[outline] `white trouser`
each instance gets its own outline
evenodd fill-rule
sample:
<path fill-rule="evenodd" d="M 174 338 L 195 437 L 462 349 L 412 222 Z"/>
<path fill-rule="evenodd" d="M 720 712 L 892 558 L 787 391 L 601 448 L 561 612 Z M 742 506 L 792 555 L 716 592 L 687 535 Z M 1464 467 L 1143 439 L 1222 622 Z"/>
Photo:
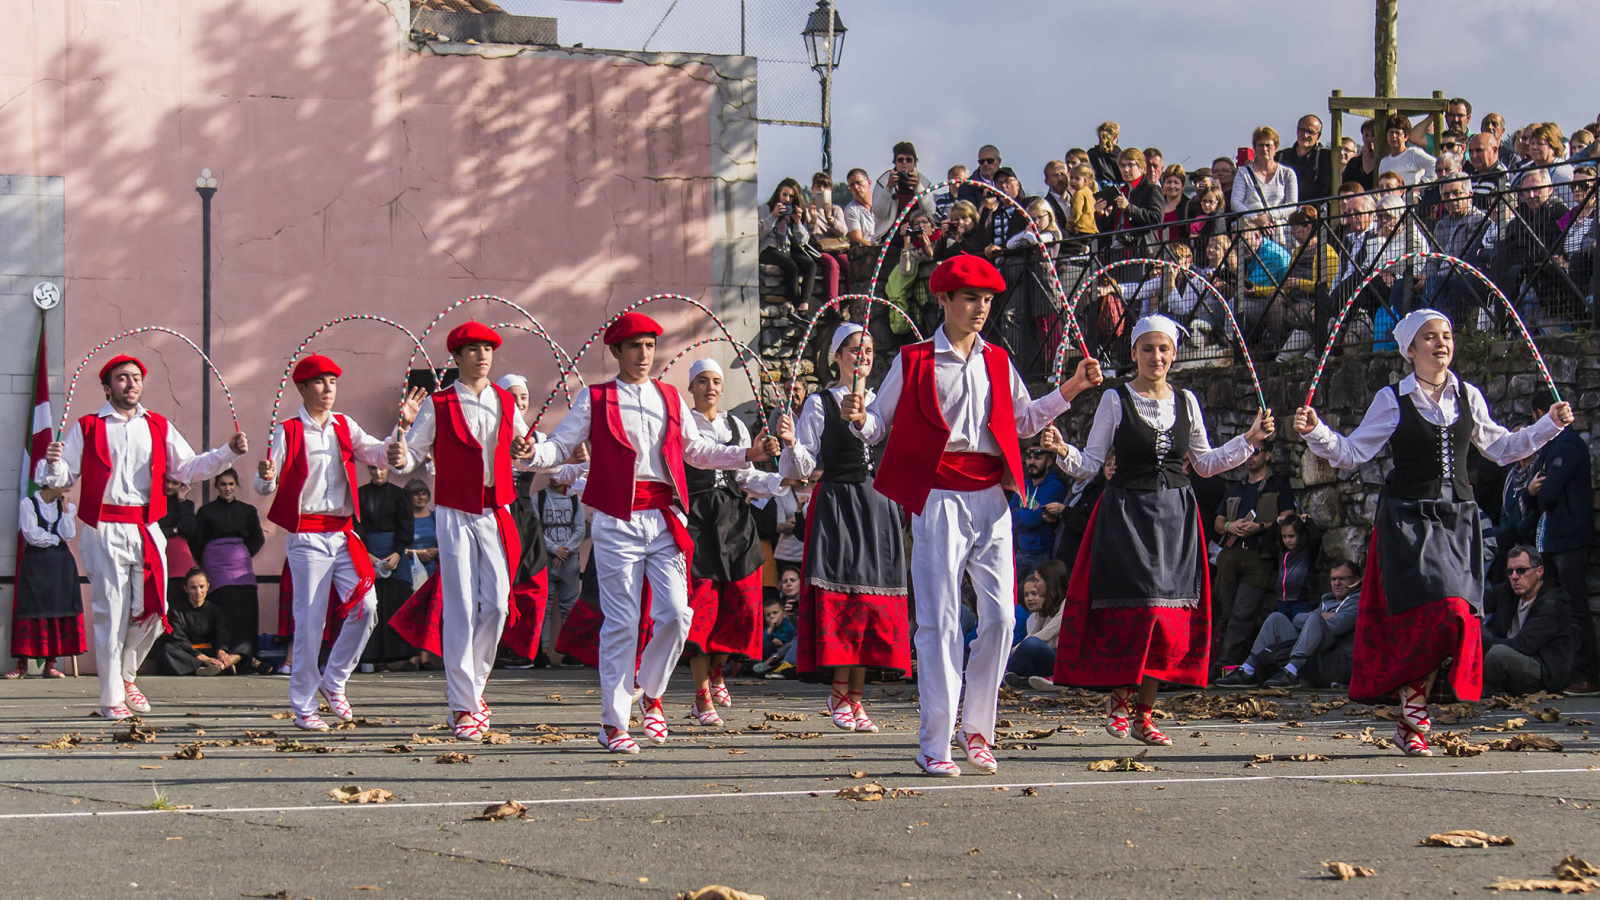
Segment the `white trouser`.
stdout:
<path fill-rule="evenodd" d="M 102 522 L 97 528 L 84 525 L 80 533 L 79 550 L 90 580 L 94 644 L 102 707 L 120 705 L 126 702 L 124 682 L 135 680 L 139 666 L 163 631 L 162 618 L 154 614 L 139 622 L 132 618 L 142 612 L 144 600 L 144 562 L 141 529 L 147 527 L 139 524 Z M 157 552 L 164 560 L 166 540 L 158 527 L 149 526 Z"/>
<path fill-rule="evenodd" d="M 376 593 L 369 588 L 360 604 L 342 624 L 327 659 L 326 668 L 319 672 L 317 667 L 332 590 L 345 599 L 360 581 L 347 552 L 347 538 L 343 532 L 293 533 L 288 536 L 286 554 L 295 592 L 292 600 L 295 625 L 293 656 L 295 662 L 289 682 L 290 709 L 303 717 L 317 711 L 316 693 L 319 687 L 331 694 L 342 693 L 375 626 L 377 610 Z"/>
<path fill-rule="evenodd" d="M 508 614 L 511 584 L 496 518 L 490 510 L 476 515 L 447 507 L 436 508 L 436 520 L 442 607 L 441 637 L 448 706 L 453 711 L 478 711 Z"/>
<path fill-rule="evenodd" d="M 601 611 L 605 618 L 599 634 L 599 673 L 603 724 L 627 731 L 630 712 L 641 612 L 641 590 L 647 579 L 651 589 L 651 614 L 654 630 L 639 662 L 637 682 L 646 697 L 661 698 L 682 652 L 691 622 L 685 561 L 663 517 L 677 512 L 634 511 L 629 521 L 596 512 L 592 522 L 592 536 Z"/>
<path fill-rule="evenodd" d="M 1005 670 L 1015 620 L 1014 567 L 1011 518 L 1007 498 L 998 486 L 972 492 L 932 489 L 922 513 L 912 517 L 911 577 L 915 596 L 917 669 L 921 752 L 932 759 L 948 761 L 959 708 L 962 728 L 993 743 L 998 691 Z M 969 647 L 966 665 L 962 672 L 963 637 L 960 622 L 963 573 L 970 578 L 976 595 L 977 635 Z"/>

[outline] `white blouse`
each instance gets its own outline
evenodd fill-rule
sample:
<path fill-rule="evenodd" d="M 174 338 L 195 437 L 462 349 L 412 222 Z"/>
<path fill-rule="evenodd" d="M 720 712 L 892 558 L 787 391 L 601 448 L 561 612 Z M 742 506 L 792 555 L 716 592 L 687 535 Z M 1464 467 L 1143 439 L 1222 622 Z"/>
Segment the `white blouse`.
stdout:
<path fill-rule="evenodd" d="M 1122 386 L 1104 392 L 1096 411 L 1087 443 L 1082 450 L 1069 446 L 1067 454 L 1058 457 L 1057 466 L 1076 479 L 1092 478 L 1101 468 L 1114 440 L 1115 433 L 1122 420 L 1122 402 L 1117 393 L 1127 391 L 1140 418 L 1158 432 L 1169 431 L 1176 423 L 1176 397 L 1181 393 L 1187 405 L 1190 431 L 1188 459 L 1193 470 L 1199 477 L 1206 478 L 1228 471 L 1246 462 L 1254 449 L 1243 434 L 1234 437 L 1221 447 L 1213 449 L 1209 441 L 1198 400 L 1190 390 L 1174 390 L 1165 398 L 1146 398 Z"/>
<path fill-rule="evenodd" d="M 39 516 L 35 515 L 34 505 L 30 497 L 25 497 L 20 500 L 18 523 L 20 532 L 28 545 L 43 548 L 55 546 L 74 537 L 76 533 L 74 521 L 76 506 L 68 501 L 63 501 L 61 512 L 58 517 L 56 503 L 39 501 Z M 59 518 L 59 525 L 52 534 L 51 527 Z"/>
<path fill-rule="evenodd" d="M 826 422 L 826 418 L 821 397 L 814 393 L 806 398 L 802 405 L 795 427 L 795 443 L 783 450 L 779 460 L 779 472 L 782 477 L 802 480 L 810 477 L 819 464 L 821 441 Z M 835 385 L 827 389 L 838 406 L 848 391 L 844 385 Z M 870 405 L 876 396 L 872 390 L 863 388 L 863 399 L 865 404 Z"/>
<path fill-rule="evenodd" d="M 735 432 L 732 417 L 725 412 L 719 412 L 716 420 L 708 420 L 699 410 L 692 410 L 692 414 L 702 436 L 721 444 L 748 449 L 751 443 L 748 427 Z M 731 470 L 735 482 L 740 489 L 756 497 L 767 498 L 774 497 L 783 490 L 781 474 L 759 470 L 747 460 L 742 467 Z"/>

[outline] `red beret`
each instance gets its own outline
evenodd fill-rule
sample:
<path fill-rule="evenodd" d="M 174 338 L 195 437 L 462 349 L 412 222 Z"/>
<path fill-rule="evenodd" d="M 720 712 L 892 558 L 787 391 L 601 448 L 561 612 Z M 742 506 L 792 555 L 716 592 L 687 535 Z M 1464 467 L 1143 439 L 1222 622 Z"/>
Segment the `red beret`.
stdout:
<path fill-rule="evenodd" d="M 619 317 L 605 329 L 603 340 L 606 345 L 614 345 L 632 338 L 645 335 L 652 336 L 660 336 L 664 330 L 655 320 L 644 314 L 637 312 L 629 312 Z"/>
<path fill-rule="evenodd" d="M 99 372 L 99 377 L 102 384 L 108 384 L 113 370 L 125 364 L 131 363 L 137 367 L 142 378 L 147 375 L 147 368 L 138 358 L 128 355 L 117 355 L 105 363 Z"/>
<path fill-rule="evenodd" d="M 313 354 L 302 359 L 295 367 L 292 374 L 292 379 L 295 384 L 301 384 L 318 377 L 329 375 L 337 377 L 342 375 L 342 369 L 332 360 L 326 356 Z"/>
<path fill-rule="evenodd" d="M 938 265 L 930 277 L 929 291 L 936 294 L 953 292 L 966 288 L 999 293 L 1006 289 L 1005 281 L 996 267 L 985 259 L 971 254 L 961 254 L 950 258 Z"/>
<path fill-rule="evenodd" d="M 447 348 L 452 354 L 465 344 L 472 343 L 486 343 L 497 350 L 502 344 L 502 339 L 498 333 L 488 326 L 476 321 L 470 321 L 458 326 L 450 331 L 447 337 Z"/>

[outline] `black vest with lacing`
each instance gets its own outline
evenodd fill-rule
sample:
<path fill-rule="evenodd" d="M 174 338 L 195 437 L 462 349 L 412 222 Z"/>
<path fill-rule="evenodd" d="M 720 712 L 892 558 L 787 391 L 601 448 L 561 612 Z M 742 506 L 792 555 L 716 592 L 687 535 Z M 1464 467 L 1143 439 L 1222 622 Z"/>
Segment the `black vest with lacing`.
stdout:
<path fill-rule="evenodd" d="M 1455 422 L 1449 426 L 1435 425 L 1424 418 L 1416 407 L 1410 394 L 1402 394 L 1396 385 L 1389 386 L 1397 398 L 1400 419 L 1389 443 L 1395 464 L 1386 483 L 1385 491 L 1391 497 L 1414 500 L 1438 499 L 1444 496 L 1445 484 L 1451 485 L 1454 500 L 1470 500 L 1474 498 L 1467 459 L 1473 425 L 1464 383 L 1458 383 L 1458 414 Z"/>
<path fill-rule="evenodd" d="M 691 497 L 696 496 L 721 487 L 742 497 L 743 493 L 738 487 L 732 470 L 709 470 L 701 469 L 685 464 L 686 486 Z M 729 423 L 731 438 L 724 443 L 731 446 L 741 444 L 744 427 L 740 420 L 730 414 L 727 417 Z"/>
<path fill-rule="evenodd" d="M 869 449 L 841 415 L 839 405 L 830 390 L 824 389 L 817 393 L 823 412 L 824 424 L 819 443 L 818 464 L 823 473 L 823 481 L 856 484 L 867 482 L 873 467 Z"/>
<path fill-rule="evenodd" d="M 1171 428 L 1163 431 L 1155 429 L 1140 416 L 1132 400 L 1131 387 L 1125 385 L 1115 390 L 1122 404 L 1122 416 L 1114 436 L 1112 446 L 1116 454 L 1117 469 L 1111 483 L 1130 490 L 1150 490 L 1187 487 L 1190 481 L 1184 467 L 1190 444 L 1190 426 L 1189 405 L 1185 392 L 1174 388 L 1175 420 Z"/>

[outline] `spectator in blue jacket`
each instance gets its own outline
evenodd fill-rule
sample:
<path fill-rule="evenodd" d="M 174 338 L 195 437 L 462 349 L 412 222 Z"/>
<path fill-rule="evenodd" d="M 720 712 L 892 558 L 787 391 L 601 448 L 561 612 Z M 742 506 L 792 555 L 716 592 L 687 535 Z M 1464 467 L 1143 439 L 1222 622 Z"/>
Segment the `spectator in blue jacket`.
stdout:
<path fill-rule="evenodd" d="M 1034 443 L 1023 448 L 1025 483 L 1019 486 L 1019 492 L 1010 496 L 1014 535 L 1015 567 L 1019 580 L 1052 556 L 1059 519 L 1063 510 L 1068 489 L 1055 464 L 1055 455 Z"/>
<path fill-rule="evenodd" d="M 1527 491 L 1539 513 L 1536 529 L 1536 548 L 1544 557 L 1546 572 L 1565 590 L 1579 635 L 1570 693 L 1593 693 L 1600 678 L 1597 668 L 1596 633 L 1597 618 L 1587 588 L 1587 557 L 1594 524 L 1593 488 L 1591 481 L 1591 463 L 1587 444 L 1574 428 L 1567 427 L 1538 453 Z M 1532 404 L 1535 416 L 1546 413 L 1550 404 L 1549 398 L 1537 398 Z"/>
<path fill-rule="evenodd" d="M 1295 688 L 1301 685 L 1303 675 L 1313 658 L 1335 646 L 1341 637 L 1354 630 L 1359 604 L 1360 567 L 1350 561 L 1338 561 L 1332 567 L 1329 574 L 1330 590 L 1312 610 L 1291 615 L 1282 608 L 1271 613 L 1260 629 L 1249 656 L 1242 664 L 1218 680 L 1218 686 L 1252 686 L 1265 677 L 1267 686 Z"/>

